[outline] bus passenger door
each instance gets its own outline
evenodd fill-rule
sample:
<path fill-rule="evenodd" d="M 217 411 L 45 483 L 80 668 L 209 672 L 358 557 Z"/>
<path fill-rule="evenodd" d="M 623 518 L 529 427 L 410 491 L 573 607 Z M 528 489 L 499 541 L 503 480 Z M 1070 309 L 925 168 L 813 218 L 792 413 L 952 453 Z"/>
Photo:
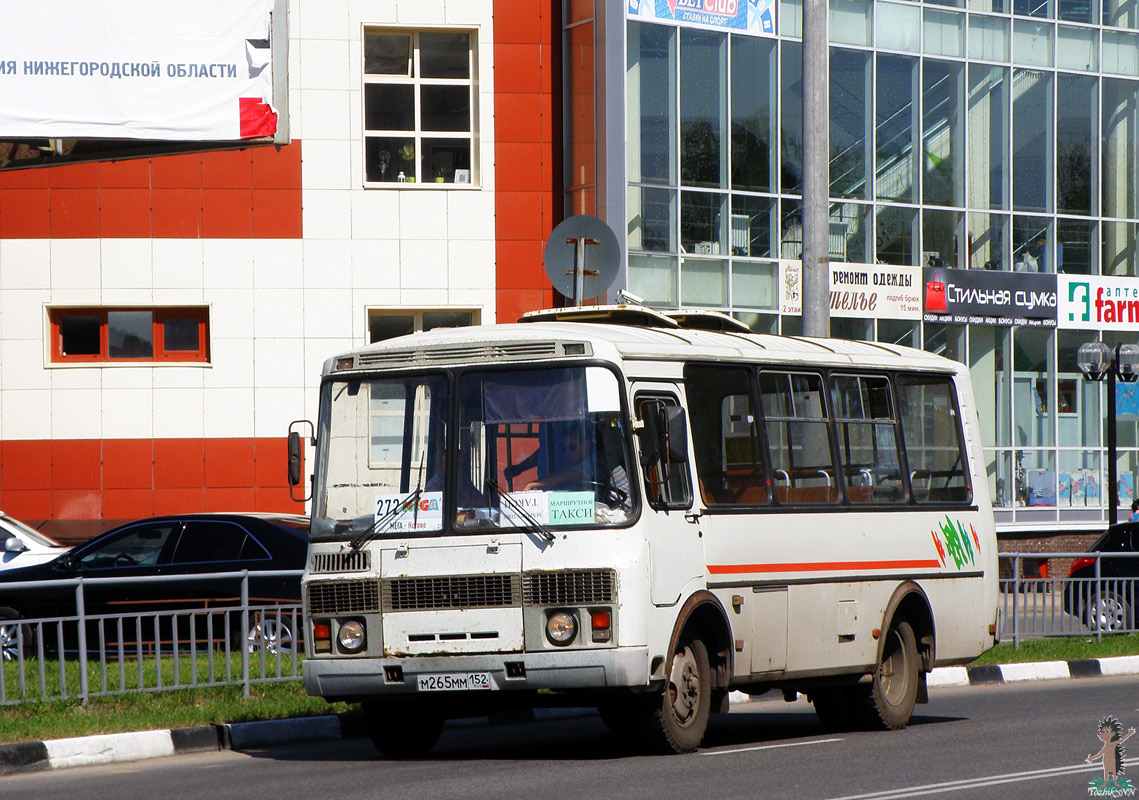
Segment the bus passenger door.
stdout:
<path fill-rule="evenodd" d="M 637 441 L 646 506 L 643 518 L 650 559 L 651 600 L 655 606 L 673 605 L 680 601 L 683 588 L 688 582 L 703 578 L 703 556 L 699 518 L 689 514 L 694 499 L 688 461 L 688 433 L 685 415 L 674 386 L 641 384 L 634 388 L 634 413 L 639 424 Z"/>

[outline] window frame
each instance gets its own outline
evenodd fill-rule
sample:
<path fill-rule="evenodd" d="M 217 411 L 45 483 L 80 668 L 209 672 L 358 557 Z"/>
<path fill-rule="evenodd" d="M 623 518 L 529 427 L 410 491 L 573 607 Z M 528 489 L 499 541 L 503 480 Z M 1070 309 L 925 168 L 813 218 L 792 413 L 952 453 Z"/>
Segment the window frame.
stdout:
<path fill-rule="evenodd" d="M 373 317 L 412 317 L 412 333 L 419 333 L 429 330 L 451 326 L 435 325 L 425 327 L 424 316 L 439 313 L 467 314 L 471 317 L 469 325 L 455 326 L 460 328 L 481 325 L 482 309 L 475 307 L 424 307 L 420 308 L 394 307 L 368 307 L 365 311 L 365 327 L 368 345 L 396 338 L 395 336 L 382 339 L 373 339 L 371 325 Z"/>
<path fill-rule="evenodd" d="M 71 307 L 48 307 L 49 342 L 49 366 L 73 364 L 94 365 L 111 365 L 140 364 L 151 365 L 168 363 L 181 364 L 193 363 L 208 364 L 210 359 L 209 306 L 69 306 Z M 111 357 L 109 353 L 109 314 L 117 312 L 151 312 L 152 354 L 148 357 Z M 63 351 L 61 321 L 70 317 L 97 317 L 99 326 L 99 353 L 66 355 Z M 165 345 L 165 322 L 175 319 L 191 319 L 196 321 L 198 332 L 198 347 L 194 350 L 168 350 Z"/>
<path fill-rule="evenodd" d="M 479 188 L 481 176 L 479 167 L 478 134 L 479 101 L 478 92 L 479 39 L 477 27 L 447 26 L 404 27 L 387 25 L 362 24 L 360 39 L 361 52 L 360 71 L 362 86 L 360 96 L 362 162 L 363 166 L 362 184 L 364 188 L 433 189 L 468 189 Z M 419 38 L 423 33 L 464 34 L 468 35 L 468 74 L 466 78 L 422 77 Z M 465 131 L 424 131 L 423 126 L 422 90 L 423 86 L 466 86 L 468 90 L 469 124 Z M 413 87 L 413 131 L 368 127 L 367 89 L 370 85 L 409 86 Z M 412 138 L 415 148 L 414 170 L 405 183 L 394 179 L 387 181 L 368 180 L 369 138 Z M 423 176 L 424 141 L 466 139 L 470 161 L 467 182 L 439 181 Z M 410 35 L 409 75 L 367 73 L 366 41 L 370 34 Z M 394 163 L 390 169 L 398 170 Z"/>

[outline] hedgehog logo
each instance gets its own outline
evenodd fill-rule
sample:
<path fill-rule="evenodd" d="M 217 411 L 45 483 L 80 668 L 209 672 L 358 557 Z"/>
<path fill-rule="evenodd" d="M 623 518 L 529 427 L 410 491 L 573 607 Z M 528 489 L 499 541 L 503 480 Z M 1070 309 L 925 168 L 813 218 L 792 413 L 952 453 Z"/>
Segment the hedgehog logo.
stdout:
<path fill-rule="evenodd" d="M 1135 733 L 1135 728 L 1130 728 L 1124 735 L 1122 725 L 1118 719 L 1110 715 L 1102 719 L 1097 730 L 1097 736 L 1104 744 L 1098 753 L 1089 756 L 1085 759 L 1088 764 L 1100 759 L 1103 767 L 1103 780 L 1093 779 L 1089 784 L 1089 793 L 1098 796 L 1111 796 L 1132 795 L 1136 792 L 1131 781 L 1121 776 L 1125 768 L 1123 743 Z"/>

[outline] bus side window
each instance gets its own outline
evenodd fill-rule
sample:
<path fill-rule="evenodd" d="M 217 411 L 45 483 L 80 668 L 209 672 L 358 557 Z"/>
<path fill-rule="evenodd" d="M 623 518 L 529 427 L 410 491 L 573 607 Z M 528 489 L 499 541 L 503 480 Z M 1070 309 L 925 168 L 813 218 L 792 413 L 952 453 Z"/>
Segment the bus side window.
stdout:
<path fill-rule="evenodd" d="M 752 373 L 744 368 L 690 365 L 685 372 L 686 389 L 690 411 L 698 481 L 704 502 L 709 505 L 763 505 L 770 502 L 770 486 L 758 437 L 757 415 L 752 394 Z"/>
<path fill-rule="evenodd" d="M 671 460 L 666 446 L 670 416 L 681 410 L 676 399 L 671 396 L 637 396 L 636 405 L 637 418 L 644 424 L 639 431 L 640 458 L 648 502 L 655 509 L 686 509 L 691 506 L 692 496 L 687 462 Z"/>
<path fill-rule="evenodd" d="M 967 503 L 972 501 L 971 484 L 961 432 L 960 417 L 955 393 L 950 378 L 926 375 L 899 375 L 896 381 L 899 413 L 902 424 L 903 438 L 914 498 L 918 502 L 952 502 Z"/>
<path fill-rule="evenodd" d="M 829 379 L 846 494 L 851 503 L 900 503 L 908 500 L 903 479 L 896 432 L 896 423 L 888 379 L 883 376 L 849 375 L 834 375 Z"/>
<path fill-rule="evenodd" d="M 779 503 L 796 504 L 836 503 L 839 499 L 830 423 L 827 413 L 821 376 L 814 373 L 765 371 L 759 375 L 760 397 L 770 455 L 774 493 Z"/>

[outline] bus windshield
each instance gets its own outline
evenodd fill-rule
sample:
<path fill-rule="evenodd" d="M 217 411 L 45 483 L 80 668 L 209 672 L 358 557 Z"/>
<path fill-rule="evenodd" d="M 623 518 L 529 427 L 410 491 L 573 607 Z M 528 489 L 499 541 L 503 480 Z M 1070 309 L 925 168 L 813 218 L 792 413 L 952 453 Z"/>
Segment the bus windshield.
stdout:
<path fill-rule="evenodd" d="M 467 372 L 449 381 L 446 375 L 330 381 L 323 388 L 312 527 L 312 538 L 362 539 L 398 535 L 518 528 L 547 535 L 556 528 L 619 525 L 633 520 L 636 504 L 629 485 L 629 446 L 616 375 L 603 367 L 581 367 Z"/>

